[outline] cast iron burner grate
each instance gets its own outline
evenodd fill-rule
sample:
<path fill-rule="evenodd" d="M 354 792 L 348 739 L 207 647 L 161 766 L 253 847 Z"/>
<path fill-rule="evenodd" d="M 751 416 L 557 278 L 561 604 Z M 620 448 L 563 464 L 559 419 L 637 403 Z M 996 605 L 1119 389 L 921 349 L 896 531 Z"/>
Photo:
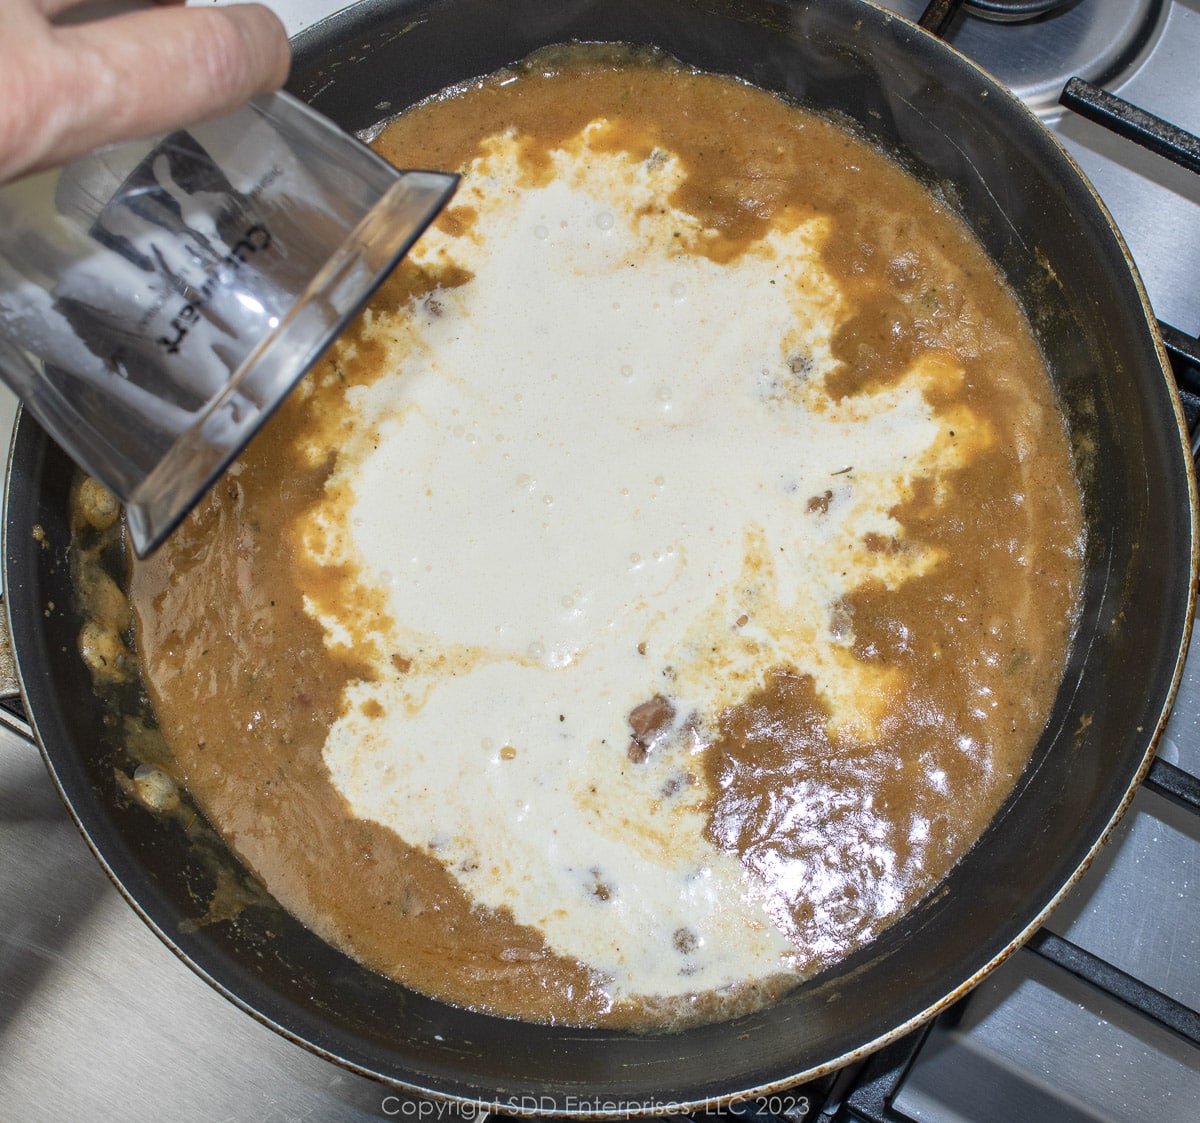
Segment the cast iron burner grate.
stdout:
<path fill-rule="evenodd" d="M 1063 105 L 1098 124 L 1200 176 L 1200 139 L 1118 97 L 1076 78 L 1067 83 L 1060 100 Z M 1194 454 L 1200 442 L 1200 341 L 1175 327 L 1160 320 L 1159 324 L 1166 348 L 1171 357 L 1193 441 Z"/>

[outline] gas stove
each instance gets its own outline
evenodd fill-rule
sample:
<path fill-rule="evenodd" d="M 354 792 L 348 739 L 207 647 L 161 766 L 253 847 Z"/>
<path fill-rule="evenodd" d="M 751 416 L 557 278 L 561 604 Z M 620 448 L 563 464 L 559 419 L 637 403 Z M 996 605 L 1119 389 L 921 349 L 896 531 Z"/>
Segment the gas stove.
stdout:
<path fill-rule="evenodd" d="M 1153 771 L 1100 857 L 1036 938 L 930 1026 L 843 1073 L 742 1110 L 758 1119 L 964 1123 L 1141 1121 L 1196 1123 L 1200 1109 L 1200 653 L 1194 649 Z M 65 1119 L 281 1123 L 479 1117 L 481 1113 L 409 1098 L 311 1055 L 247 1017 L 169 954 L 111 886 L 70 821 L 36 751 L 0 725 L 0 1117 L 24 1123 Z M 1200 0 L 976 0 L 951 18 L 943 36 L 1024 98 L 1093 182 L 1126 239 L 1169 343 L 1194 433 L 1200 421 L 1200 283 L 1200 177 L 1123 134 L 1147 140 L 1147 112 L 1193 134 L 1200 132 Z M 344 5 L 338 0 L 276 0 L 272 5 L 293 33 Z M 1098 123 L 1110 108 L 1095 91 L 1106 91 L 1137 107 L 1132 126 Z M 986 9 L 1048 9 L 1032 19 L 997 22 L 976 15 Z M 884 6 L 915 20 L 926 10 L 927 0 L 893 0 Z M 0 401 L 0 425 L 11 426 L 13 403 Z M 1075 77 L 1071 104 L 1061 105 L 1062 89 Z"/>

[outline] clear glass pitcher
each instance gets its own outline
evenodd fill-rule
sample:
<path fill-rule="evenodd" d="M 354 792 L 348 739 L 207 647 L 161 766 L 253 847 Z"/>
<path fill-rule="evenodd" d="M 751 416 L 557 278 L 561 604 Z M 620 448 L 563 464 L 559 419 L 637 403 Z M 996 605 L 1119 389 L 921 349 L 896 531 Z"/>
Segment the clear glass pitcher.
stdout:
<path fill-rule="evenodd" d="M 106 148 L 66 166 L 0 187 L 0 376 L 63 449 L 125 502 L 130 540 L 139 556 L 150 552 L 177 524 L 353 316 L 453 194 L 456 175 L 398 170 L 303 103 L 282 93 L 256 99 L 237 112 L 154 140 Z"/>

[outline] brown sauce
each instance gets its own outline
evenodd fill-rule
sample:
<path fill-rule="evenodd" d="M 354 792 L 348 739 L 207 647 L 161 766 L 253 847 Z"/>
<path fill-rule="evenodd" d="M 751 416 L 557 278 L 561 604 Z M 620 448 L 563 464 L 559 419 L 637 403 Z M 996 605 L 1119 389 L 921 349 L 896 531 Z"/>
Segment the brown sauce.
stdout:
<path fill-rule="evenodd" d="M 551 174 L 545 154 L 600 115 L 615 123 L 610 143 L 647 160 L 661 147 L 679 155 L 689 174 L 675 201 L 715 232 L 704 250 L 715 262 L 731 262 L 771 223 L 824 214 L 834 225 L 822 257 L 853 309 L 834 339 L 839 368 L 824 387 L 832 401 L 896 382 L 920 353 L 949 356 L 966 374 L 936 402 L 952 442 L 954 410 L 965 403 L 998 436 L 954 473 L 949 489 L 917 484 L 893 512 L 904 537 L 866 543 L 880 553 L 934 545 L 944 560 L 931 571 L 892 588 L 867 580 L 838 607 L 854 628 L 853 658 L 898 672 L 875 735 L 868 742 L 834 732 L 812 676 L 773 667 L 763 690 L 721 715 L 701 763 L 709 792 L 707 839 L 789 890 L 783 929 L 799 949 L 796 975 L 670 1002 L 613 1003 L 589 966 L 552 952 L 537 931 L 469 899 L 451 869 L 380 824 L 355 818 L 329 776 L 321 751 L 349 683 L 377 672 L 351 651 L 331 651 L 303 599 L 353 604 L 364 621 L 385 609 L 356 573 L 313 567 L 297 541 L 297 516 L 319 502 L 337 459 L 344 393 L 381 376 L 386 349 L 361 326 L 339 344 L 163 549 L 131 572 L 137 658 L 177 775 L 228 842 L 282 904 L 323 936 L 382 973 L 453 1003 L 525 1019 L 644 1028 L 721 1017 L 756 1004 L 846 955 L 925 897 L 980 835 L 1025 765 L 1055 696 L 1072 627 L 1081 556 L 1081 514 L 1061 417 L 1028 327 L 981 250 L 951 215 L 910 178 L 840 129 L 733 81 L 601 57 L 600 63 L 541 65 L 478 83 L 413 111 L 384 128 L 374 145 L 397 165 L 466 168 L 485 136 L 515 128 L 531 184 Z M 423 270 L 407 264 L 380 290 L 369 315 L 395 314 L 467 279 L 453 268 Z M 638 767 L 672 713 L 670 698 L 655 694 L 630 715 L 629 741 L 613 747 L 623 767 Z M 804 519 L 825 518 L 833 492 L 819 492 L 806 501 Z M 452 205 L 440 225 L 468 230 L 474 216 Z M 315 460 L 297 451 L 315 444 L 328 452 Z M 605 901 L 611 888 L 598 879 L 594 896 Z"/>

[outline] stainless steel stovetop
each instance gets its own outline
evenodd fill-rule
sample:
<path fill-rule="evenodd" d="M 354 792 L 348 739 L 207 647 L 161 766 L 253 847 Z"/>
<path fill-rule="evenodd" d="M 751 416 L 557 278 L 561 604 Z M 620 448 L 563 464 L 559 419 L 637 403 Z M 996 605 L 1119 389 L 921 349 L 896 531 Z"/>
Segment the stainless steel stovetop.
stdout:
<path fill-rule="evenodd" d="M 278 1123 L 441 1118 L 446 1108 L 416 1103 L 304 1052 L 236 1009 L 170 954 L 111 886 L 70 821 L 36 751 L 0 726 L 0 1121 L 120 1120 L 124 1123 Z M 1095 865 L 1031 948 L 1018 953 L 921 1038 L 877 1058 L 867 1068 L 813 1090 L 810 1118 L 933 1121 L 940 1123 L 1152 1121 L 1196 1123 L 1200 1110 L 1200 813 L 1146 786 Z M 1057 106 L 1065 79 L 1079 75 L 1194 133 L 1200 133 L 1200 0 L 1077 0 L 1034 23 L 994 25 L 959 16 L 946 37 L 1028 100 L 1092 180 L 1126 237 L 1159 318 L 1193 337 L 1200 328 L 1200 179 Z M 1183 778 L 1200 777 L 1200 651 L 1194 651 L 1158 757 L 1183 769 Z M 273 0 L 292 32 L 345 5 L 339 0 Z M 913 19 L 924 0 L 894 0 L 884 5 Z M 0 425 L 10 426 L 12 399 L 0 400 Z"/>

